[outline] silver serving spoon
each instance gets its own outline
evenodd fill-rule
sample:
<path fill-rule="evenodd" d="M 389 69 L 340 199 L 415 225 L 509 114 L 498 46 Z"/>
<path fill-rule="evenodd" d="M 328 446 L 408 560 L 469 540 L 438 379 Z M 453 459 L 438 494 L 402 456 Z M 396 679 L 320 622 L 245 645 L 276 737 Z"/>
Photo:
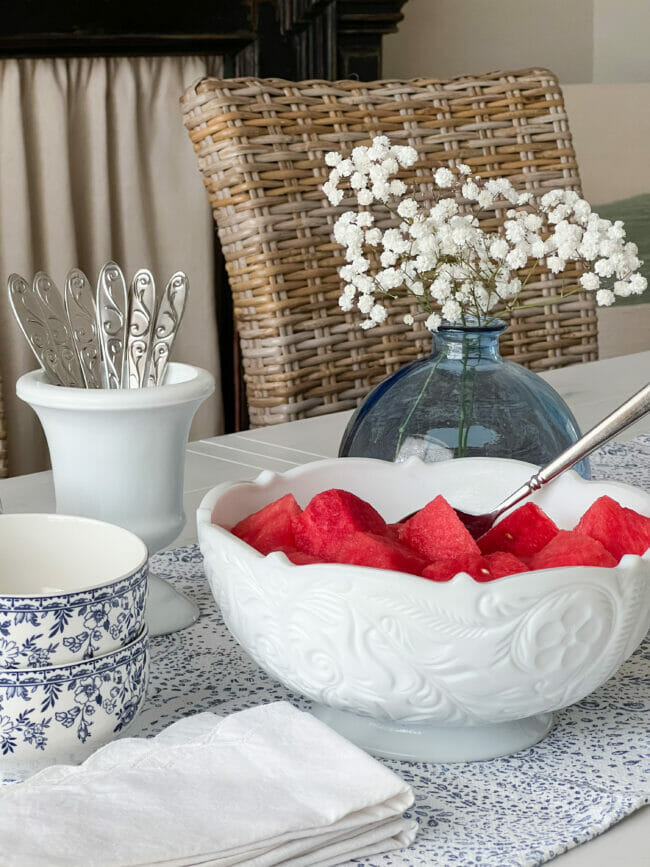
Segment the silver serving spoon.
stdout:
<path fill-rule="evenodd" d="M 148 269 L 142 268 L 137 271 L 132 279 L 129 294 L 129 313 L 125 356 L 126 374 L 125 386 L 129 388 L 140 388 L 146 386 L 146 377 L 149 362 L 156 301 L 154 277 Z"/>
<path fill-rule="evenodd" d="M 47 326 L 46 313 L 39 298 L 35 293 L 31 284 L 20 275 L 13 273 L 8 277 L 8 291 L 10 303 L 16 319 L 31 349 L 50 382 L 57 385 L 67 385 L 61 374 L 57 352 L 51 335 Z"/>
<path fill-rule="evenodd" d="M 101 368 L 102 364 L 97 322 L 97 315 L 94 294 L 86 275 L 79 268 L 74 268 L 69 271 L 65 281 L 64 292 L 64 303 L 85 384 L 87 388 L 102 388 Z"/>
<path fill-rule="evenodd" d="M 153 332 L 151 351 L 145 385 L 154 386 L 162 384 L 166 367 L 177 332 L 184 312 L 189 284 L 187 276 L 184 272 L 180 271 L 173 274 L 166 285 L 159 307 Z"/>
<path fill-rule="evenodd" d="M 650 382 L 636 393 L 547 465 L 543 467 L 528 480 L 489 512 L 477 515 L 464 512 L 456 507 L 455 512 L 473 537 L 477 539 L 489 530 L 500 516 L 522 500 L 539 489 L 584 458 L 650 411 Z M 406 521 L 416 513 L 412 512 L 400 520 Z"/>
<path fill-rule="evenodd" d="M 456 513 L 469 531 L 473 538 L 477 539 L 489 530 L 501 515 L 525 498 L 542 487 L 598 448 L 650 411 L 650 382 L 610 414 L 576 442 L 536 473 L 525 483 L 500 503 L 490 512 L 478 515 L 469 514 L 455 508 Z"/>
<path fill-rule="evenodd" d="M 38 271 L 34 277 L 33 284 L 33 292 L 39 299 L 45 315 L 45 321 L 53 342 L 58 357 L 60 376 L 65 385 L 71 387 L 83 387 L 85 383 L 72 335 L 72 330 L 65 310 L 63 298 L 58 288 L 50 276 L 42 271 Z"/>
<path fill-rule="evenodd" d="M 114 261 L 109 261 L 101 268 L 98 279 L 96 303 L 104 370 L 105 387 L 117 389 L 123 387 L 123 363 L 127 329 L 128 297 L 125 278 L 119 266 Z"/>

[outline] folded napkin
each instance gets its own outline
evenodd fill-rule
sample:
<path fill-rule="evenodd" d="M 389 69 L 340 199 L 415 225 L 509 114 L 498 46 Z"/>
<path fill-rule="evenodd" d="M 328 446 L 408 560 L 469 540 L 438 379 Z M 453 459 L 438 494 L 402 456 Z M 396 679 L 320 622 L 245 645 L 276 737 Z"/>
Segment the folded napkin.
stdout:
<path fill-rule="evenodd" d="M 413 802 L 413 792 L 402 779 L 310 715 L 278 701 L 222 717 L 205 712 L 176 722 L 152 739 L 122 739 L 105 746 L 79 766 L 53 766 L 22 783 L 0 790 L 0 846 L 2 867 L 75 867 L 134 867 L 138 865 L 277 865 L 329 865 L 410 845 L 418 826 L 401 815 Z"/>

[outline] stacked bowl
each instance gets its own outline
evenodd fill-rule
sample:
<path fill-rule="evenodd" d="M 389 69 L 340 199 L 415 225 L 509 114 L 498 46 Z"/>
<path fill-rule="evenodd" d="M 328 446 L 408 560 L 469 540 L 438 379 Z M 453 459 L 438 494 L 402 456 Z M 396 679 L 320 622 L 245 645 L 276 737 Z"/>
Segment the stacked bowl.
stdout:
<path fill-rule="evenodd" d="M 148 667 L 148 635 L 144 619 L 147 590 L 148 549 L 137 536 L 115 525 L 80 517 L 44 514 L 0 514 L 0 778 L 26 776 L 51 763 L 77 763 L 126 729 L 140 710 L 145 696 Z"/>

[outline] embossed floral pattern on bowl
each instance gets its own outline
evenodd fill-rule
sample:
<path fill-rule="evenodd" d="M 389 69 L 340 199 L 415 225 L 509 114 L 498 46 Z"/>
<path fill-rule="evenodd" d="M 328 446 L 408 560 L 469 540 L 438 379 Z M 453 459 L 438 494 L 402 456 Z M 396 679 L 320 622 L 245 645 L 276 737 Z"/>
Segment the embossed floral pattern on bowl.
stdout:
<path fill-rule="evenodd" d="M 639 644 L 650 626 L 650 551 L 642 557 L 627 554 L 616 568 L 570 567 L 540 570 L 481 584 L 462 573 L 442 584 L 398 572 L 337 564 L 292 565 L 281 552 L 264 557 L 211 520 L 227 526 L 290 491 L 303 507 L 316 492 L 332 487 L 347 488 L 372 503 L 390 523 L 441 493 L 463 511 L 483 512 L 530 476 L 532 465 L 503 459 L 469 458 L 427 465 L 414 458 L 403 464 L 352 458 L 312 462 L 281 475 L 262 473 L 255 482 L 222 484 L 205 496 L 197 515 L 200 543 L 211 588 L 233 635 L 260 666 L 288 687 L 312 699 L 321 717 L 378 754 L 427 759 L 436 755 L 384 745 L 395 732 L 411 731 L 413 744 L 454 734 L 466 744 L 445 760 L 486 757 L 510 752 L 538 740 L 551 726 L 551 712 L 583 698 L 610 677 Z M 614 483 L 585 481 L 570 472 L 533 497 L 562 527 L 572 527 L 589 504 L 604 492 L 640 511 L 650 515 L 650 497 L 641 490 Z M 536 733 L 517 741 L 523 723 Z M 482 735 L 494 739 L 494 746 L 480 747 Z M 374 737 L 382 729 L 381 745 Z"/>

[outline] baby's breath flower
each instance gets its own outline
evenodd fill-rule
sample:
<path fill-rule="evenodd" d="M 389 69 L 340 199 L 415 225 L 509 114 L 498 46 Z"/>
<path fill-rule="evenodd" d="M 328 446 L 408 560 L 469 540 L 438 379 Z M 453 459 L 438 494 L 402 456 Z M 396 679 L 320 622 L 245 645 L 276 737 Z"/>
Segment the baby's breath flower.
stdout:
<path fill-rule="evenodd" d="M 392 151 L 399 164 L 403 167 L 409 167 L 417 161 L 417 151 L 413 148 L 409 146 L 393 146 Z"/>
<path fill-rule="evenodd" d="M 484 208 L 490 207 L 494 202 L 494 196 L 489 190 L 485 189 L 478 194 L 477 200 L 479 207 Z"/>
<path fill-rule="evenodd" d="M 616 296 L 623 297 L 628 297 L 632 294 L 630 284 L 628 281 L 619 280 L 614 283 L 613 287 L 613 291 Z"/>
<path fill-rule="evenodd" d="M 409 146 L 391 145 L 387 136 L 377 136 L 369 147 L 357 146 L 346 159 L 335 151 L 324 156 L 331 173 L 321 189 L 330 203 L 338 208 L 346 194 L 356 196 L 359 208 L 340 213 L 333 226 L 334 239 L 343 249 L 344 263 L 339 270 L 343 285 L 338 304 L 346 314 L 356 306 L 362 317 L 361 328 L 371 329 L 387 320 L 386 298 L 408 296 L 426 312 L 425 328 L 435 332 L 443 318 L 455 324 L 468 315 L 483 317 L 500 304 L 503 310 L 516 310 L 525 284 L 517 275 L 533 259 L 545 263 L 553 274 L 560 274 L 571 261 L 588 264 L 579 281 L 580 290 L 593 292 L 599 306 L 610 306 L 616 298 L 645 292 L 648 282 L 638 271 L 641 264 L 636 245 L 625 241 L 624 224 L 603 219 L 575 191 L 558 189 L 544 194 L 537 208 L 529 192 L 518 192 L 507 178 L 483 179 L 462 162 L 452 171 L 444 165 L 435 169 L 433 202 L 420 203 L 396 173 L 418 161 L 417 152 Z M 506 220 L 497 230 L 482 231 L 476 213 L 501 201 L 507 202 Z M 456 196 L 460 195 L 474 210 L 462 213 Z M 401 315 L 405 324 L 414 325 L 417 318 L 410 313 Z M 386 205 L 394 219 L 385 222 L 380 212 Z M 577 291 L 573 285 L 566 294 Z"/>
<path fill-rule="evenodd" d="M 442 321 L 440 316 L 435 313 L 431 313 L 427 318 L 424 323 L 425 328 L 432 332 L 437 331 Z"/>
<path fill-rule="evenodd" d="M 418 209 L 418 204 L 413 198 L 407 198 L 402 200 L 398 206 L 397 211 L 400 216 L 406 219 L 411 219 L 416 216 Z"/>
<path fill-rule="evenodd" d="M 357 305 L 361 313 L 365 315 L 369 314 L 373 308 L 375 303 L 373 298 L 369 295 L 362 295 L 358 300 Z"/>
<path fill-rule="evenodd" d="M 548 268 L 553 274 L 557 274 L 565 268 L 566 264 L 560 257 L 555 255 L 547 257 L 546 263 Z"/>
<path fill-rule="evenodd" d="M 439 167 L 434 174 L 434 179 L 437 186 L 441 188 L 450 188 L 454 182 L 455 177 L 449 168 L 443 167 Z"/>
<path fill-rule="evenodd" d="M 462 310 L 460 304 L 454 299 L 448 299 L 442 306 L 442 317 L 452 324 L 459 322 L 462 317 Z"/>
<path fill-rule="evenodd" d="M 601 289 L 596 292 L 596 301 L 599 306 L 611 306 L 615 300 L 615 296 L 613 291 L 606 289 Z"/>
<path fill-rule="evenodd" d="M 646 277 L 638 273 L 632 274 L 629 279 L 629 283 L 632 294 L 642 294 L 647 288 L 648 282 Z"/>
<path fill-rule="evenodd" d="M 463 184 L 461 190 L 463 196 L 467 199 L 472 200 L 476 200 L 480 193 L 480 189 L 474 181 L 469 180 Z"/>
<path fill-rule="evenodd" d="M 597 290 L 600 286 L 600 279 L 595 273 L 591 272 L 585 272 L 580 278 L 580 283 L 585 290 L 592 291 Z"/>
<path fill-rule="evenodd" d="M 340 307 L 343 312 L 350 312 L 353 307 L 353 303 L 351 299 L 346 295 L 342 294 L 338 299 L 338 303 Z"/>
<path fill-rule="evenodd" d="M 507 242 L 504 238 L 498 238 L 492 242 L 489 248 L 489 254 L 493 259 L 500 260 L 505 258 L 509 251 L 509 246 Z"/>

